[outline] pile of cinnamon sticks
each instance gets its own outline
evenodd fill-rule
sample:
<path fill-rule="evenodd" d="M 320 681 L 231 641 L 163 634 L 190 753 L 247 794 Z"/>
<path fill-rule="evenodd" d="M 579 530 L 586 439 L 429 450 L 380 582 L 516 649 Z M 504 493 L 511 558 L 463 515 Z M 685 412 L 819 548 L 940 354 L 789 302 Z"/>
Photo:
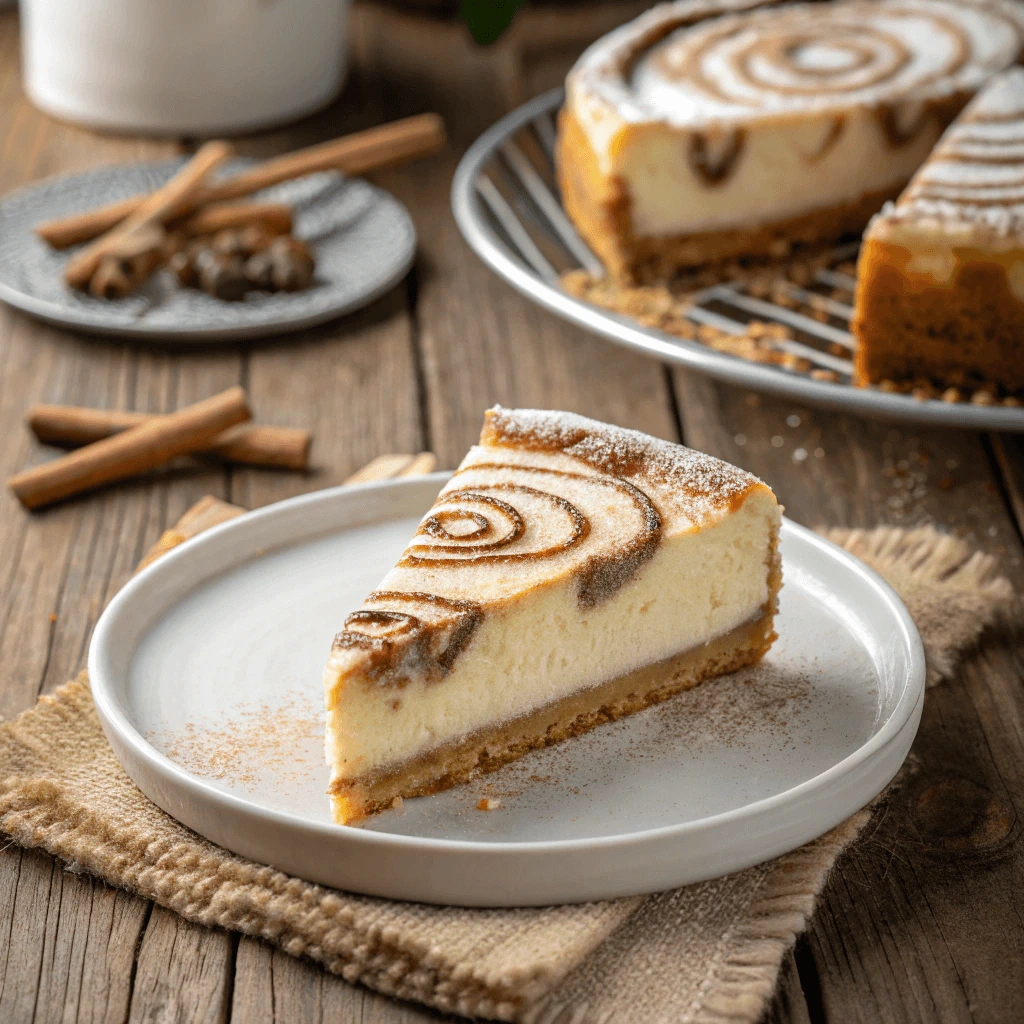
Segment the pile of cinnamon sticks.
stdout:
<path fill-rule="evenodd" d="M 207 143 L 167 183 L 148 195 L 140 195 L 90 211 L 40 224 L 35 232 L 56 249 L 88 243 L 67 262 L 64 274 L 67 284 L 101 297 L 120 297 L 138 288 L 150 274 L 199 238 L 211 238 L 225 231 L 253 229 L 268 237 L 288 235 L 292 228 L 292 211 L 283 204 L 242 200 L 261 190 L 312 173 L 335 169 L 353 176 L 436 152 L 445 143 L 444 121 L 436 114 L 423 114 L 374 128 L 266 161 L 249 170 L 225 179 L 212 180 L 212 174 L 235 154 L 230 144 L 221 140 Z"/>
<path fill-rule="evenodd" d="M 41 442 L 84 447 L 9 478 L 8 485 L 26 508 L 37 509 L 74 495 L 158 467 L 182 455 L 203 454 L 234 462 L 301 470 L 307 467 L 311 438 L 308 431 L 295 428 L 252 425 L 246 393 L 242 387 L 236 387 L 167 415 L 104 411 L 66 406 L 36 405 L 30 410 L 26 421 Z"/>

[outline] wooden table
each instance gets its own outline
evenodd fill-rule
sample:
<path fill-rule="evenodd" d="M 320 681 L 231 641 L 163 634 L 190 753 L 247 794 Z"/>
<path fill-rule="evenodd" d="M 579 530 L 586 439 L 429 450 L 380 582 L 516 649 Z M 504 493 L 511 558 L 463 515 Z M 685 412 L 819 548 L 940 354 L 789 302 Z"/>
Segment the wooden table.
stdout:
<path fill-rule="evenodd" d="M 440 156 L 375 178 L 409 205 L 420 233 L 420 257 L 408 280 L 360 315 L 277 342 L 183 353 L 125 346 L 66 334 L 0 307 L 0 456 L 4 477 L 49 456 L 21 424 L 27 405 L 40 400 L 164 412 L 239 382 L 248 388 L 261 421 L 312 427 L 316 470 L 308 475 L 241 469 L 174 469 L 30 515 L 7 493 L 0 500 L 0 713 L 11 717 L 81 669 L 95 618 L 160 532 L 205 493 L 253 507 L 335 483 L 380 452 L 434 449 L 442 466 L 454 467 L 479 431 L 482 412 L 490 403 L 568 409 L 695 446 L 751 469 L 773 485 L 793 519 L 812 526 L 935 523 L 998 555 L 1006 575 L 1024 592 L 1024 444 L 1016 438 L 902 428 L 824 413 L 720 386 L 594 340 L 529 304 L 489 273 L 463 244 L 448 209 L 448 188 L 459 152 L 500 113 L 558 79 L 584 39 L 631 12 L 623 3 L 611 15 L 598 13 L 576 37 L 574 16 L 538 10 L 492 50 L 475 49 L 458 26 L 365 6 L 355 11 L 353 79 L 339 104 L 295 126 L 240 141 L 245 153 L 269 155 L 394 117 L 436 108 L 448 118 L 453 144 Z M 918 770 L 835 871 L 809 930 L 788 960 L 769 1019 L 780 1022 L 1020 1020 L 1024 1009 L 1024 834 L 1016 818 L 1024 809 L 1024 649 L 990 644 L 953 681 L 930 692 L 914 754 Z M 377 997 L 251 939 L 197 928 L 159 907 L 70 872 L 45 855 L 8 846 L 0 852 L 0 1021 L 428 1021 L 439 1016 Z M 47 175 L 188 150 L 193 141 L 161 142 L 101 136 L 49 120 L 30 107 L 20 91 L 16 15 L 0 13 L 0 193 Z"/>

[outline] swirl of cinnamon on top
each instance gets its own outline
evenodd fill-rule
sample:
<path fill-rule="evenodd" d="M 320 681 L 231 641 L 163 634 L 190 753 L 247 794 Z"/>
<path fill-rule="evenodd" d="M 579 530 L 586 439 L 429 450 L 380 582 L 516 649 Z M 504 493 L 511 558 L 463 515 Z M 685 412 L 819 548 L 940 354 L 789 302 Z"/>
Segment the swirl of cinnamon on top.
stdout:
<path fill-rule="evenodd" d="M 913 209 L 920 204 L 963 215 L 967 210 L 990 210 L 995 222 L 1009 217 L 1014 209 L 1024 206 L 1024 69 L 1014 68 L 1004 73 L 985 90 L 943 138 L 927 163 L 922 167 L 900 200 L 900 208 Z"/>
<path fill-rule="evenodd" d="M 549 563 L 552 570 L 576 575 L 578 599 L 584 607 L 597 603 L 628 580 L 655 550 L 661 535 L 662 519 L 650 498 L 638 486 L 616 477 L 531 465 L 480 463 L 459 470 L 450 489 L 441 494 L 399 563 L 403 567 L 426 566 L 455 573 L 469 566 L 500 565 L 511 587 L 530 588 L 542 579 Z M 599 521 L 587 511 L 601 509 Z"/>
<path fill-rule="evenodd" d="M 972 56 L 971 39 L 964 27 L 949 16 L 916 4 L 905 9 L 893 3 L 882 7 L 875 3 L 833 3 L 770 12 L 757 19 L 729 18 L 720 27 L 677 34 L 650 52 L 644 68 L 666 87 L 686 83 L 716 101 L 733 106 L 774 109 L 827 96 L 840 97 L 898 89 L 901 95 L 958 73 Z"/>

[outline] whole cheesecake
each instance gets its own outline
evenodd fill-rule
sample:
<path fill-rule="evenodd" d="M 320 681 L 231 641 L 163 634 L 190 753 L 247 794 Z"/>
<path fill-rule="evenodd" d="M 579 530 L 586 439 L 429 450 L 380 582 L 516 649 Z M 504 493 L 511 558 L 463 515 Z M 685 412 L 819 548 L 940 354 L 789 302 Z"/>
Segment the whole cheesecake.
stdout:
<path fill-rule="evenodd" d="M 767 485 L 739 469 L 687 448 L 566 413 L 495 409 L 488 412 L 481 438 L 443 489 L 396 566 L 345 623 L 334 641 L 324 676 L 327 717 L 326 747 L 333 814 L 338 823 L 353 822 L 402 798 L 428 794 L 476 777 L 530 752 L 657 703 L 710 677 L 753 664 L 770 648 L 781 577 L 778 543 L 781 510 Z"/>
<path fill-rule="evenodd" d="M 956 0 L 846 0 L 778 6 L 684 0 L 659 6 L 588 48 L 568 77 L 558 145 L 559 179 L 567 212 L 612 273 L 625 282 L 662 280 L 678 269 L 734 257 L 785 255 L 793 242 L 820 242 L 860 230 L 886 200 L 894 198 L 924 161 L 944 129 L 988 78 L 1018 60 L 1024 35 L 1020 8 L 1011 2 Z"/>
<path fill-rule="evenodd" d="M 1005 70 L 986 87 L 953 124 L 897 202 L 886 207 L 869 225 L 860 254 L 853 330 L 856 336 L 855 381 L 858 385 L 884 384 L 907 390 L 916 387 L 958 388 L 1010 399 L 1024 397 L 1024 67 Z"/>

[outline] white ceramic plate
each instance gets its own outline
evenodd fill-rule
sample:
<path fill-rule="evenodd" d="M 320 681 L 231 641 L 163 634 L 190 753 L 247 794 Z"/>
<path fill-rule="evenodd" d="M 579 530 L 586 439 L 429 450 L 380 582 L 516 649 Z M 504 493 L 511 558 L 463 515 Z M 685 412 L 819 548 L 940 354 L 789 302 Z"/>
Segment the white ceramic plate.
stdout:
<path fill-rule="evenodd" d="M 379 815 L 362 828 L 334 826 L 329 818 L 321 737 L 321 671 L 334 631 L 397 558 L 446 476 L 321 491 L 273 505 L 214 529 L 168 554 L 125 586 L 100 618 L 90 649 L 89 668 L 96 705 L 111 745 L 130 776 L 153 801 L 197 832 L 235 852 L 313 881 L 356 892 L 419 901 L 478 906 L 543 905 L 655 891 L 721 875 L 776 856 L 819 836 L 870 801 L 895 774 L 911 745 L 921 715 L 925 670 L 920 636 L 896 594 L 864 565 L 812 533 L 786 521 L 782 545 L 785 578 L 776 644 L 760 667 L 706 684 L 652 709 L 522 760 L 484 779 Z M 498 810 L 478 811 L 475 804 L 485 795 L 501 800 Z"/>

